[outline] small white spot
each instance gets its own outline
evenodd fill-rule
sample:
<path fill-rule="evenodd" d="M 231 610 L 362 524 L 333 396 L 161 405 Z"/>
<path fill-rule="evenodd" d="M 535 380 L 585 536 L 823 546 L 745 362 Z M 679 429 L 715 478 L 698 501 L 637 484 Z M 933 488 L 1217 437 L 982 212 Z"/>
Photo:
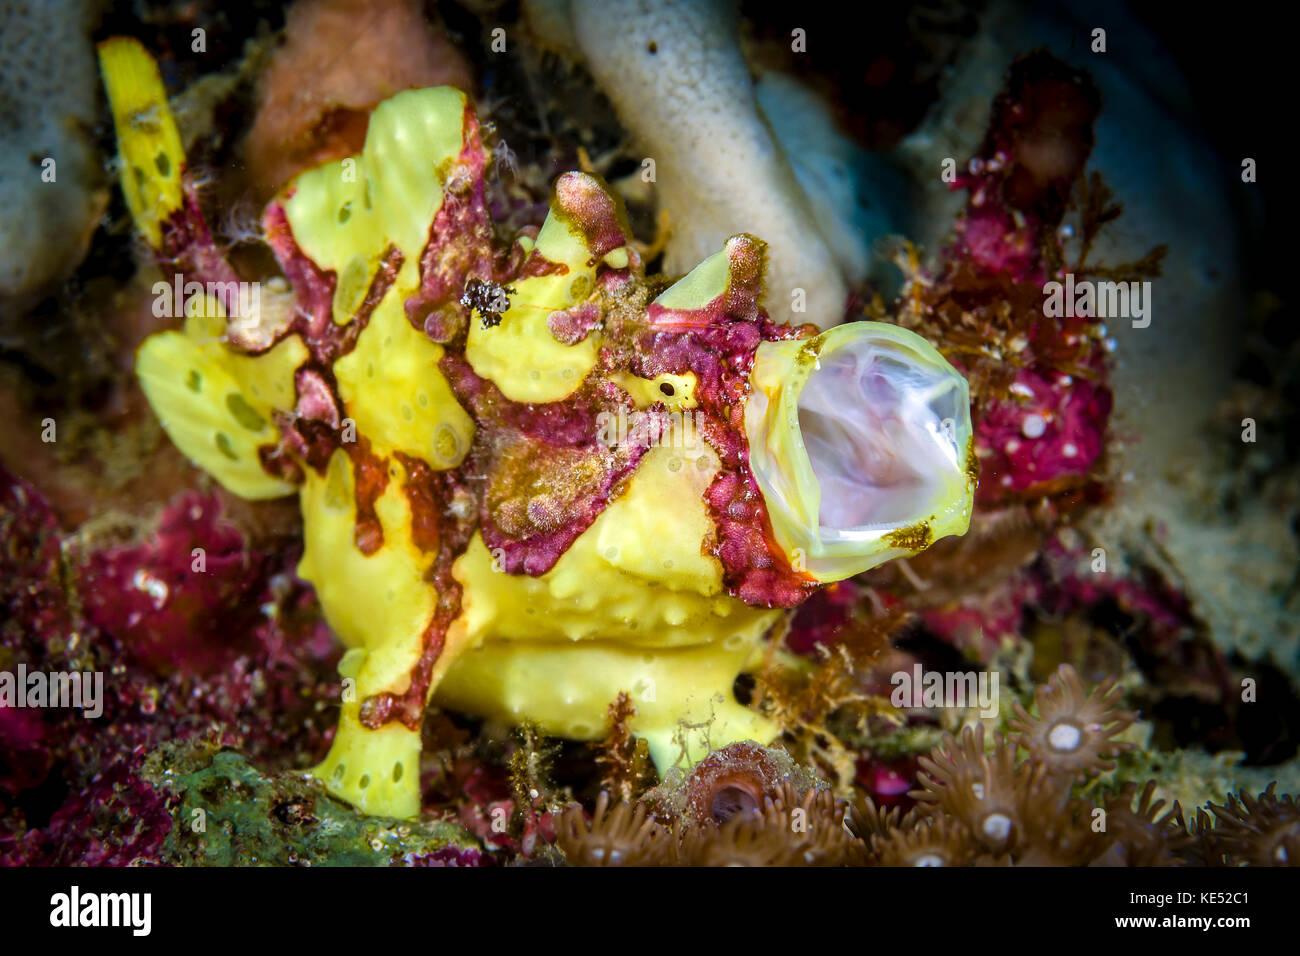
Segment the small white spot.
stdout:
<path fill-rule="evenodd" d="M 160 610 L 167 600 L 170 591 L 164 582 L 143 569 L 138 569 L 133 573 L 132 584 L 135 589 L 145 592 L 149 595 L 156 610 Z"/>
<path fill-rule="evenodd" d="M 1049 744 L 1056 750 L 1062 752 L 1073 752 L 1078 748 L 1082 740 L 1082 734 L 1076 726 L 1062 721 L 1051 728 L 1048 735 Z"/>
<path fill-rule="evenodd" d="M 1026 438 L 1033 439 L 1037 439 L 1045 433 L 1047 422 L 1041 415 L 1036 414 L 1030 414 L 1025 417 L 1022 424 L 1022 433 Z"/>
<path fill-rule="evenodd" d="M 998 842 L 1006 840 L 1010 834 L 1012 822 L 1007 816 L 1001 813 L 991 813 L 984 820 L 982 826 L 983 833 L 991 839 Z"/>
<path fill-rule="evenodd" d="M 1065 457 L 1074 457 L 1078 455 L 1078 447 L 1072 443 L 1067 443 L 1062 447 L 1062 452 Z"/>

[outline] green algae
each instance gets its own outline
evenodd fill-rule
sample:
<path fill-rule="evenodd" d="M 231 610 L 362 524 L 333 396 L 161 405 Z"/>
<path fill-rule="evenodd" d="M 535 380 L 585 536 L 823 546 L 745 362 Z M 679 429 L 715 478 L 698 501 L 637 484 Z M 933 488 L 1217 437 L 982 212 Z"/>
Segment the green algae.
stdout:
<path fill-rule="evenodd" d="M 405 865 L 440 850 L 482 849 L 473 836 L 456 822 L 433 820 L 401 820 L 363 815 L 332 797 L 306 772 L 262 773 L 239 752 L 198 741 L 163 745 L 146 760 L 145 778 L 171 796 L 173 827 L 163 843 L 162 855 L 165 864 L 195 866 L 374 866 Z"/>

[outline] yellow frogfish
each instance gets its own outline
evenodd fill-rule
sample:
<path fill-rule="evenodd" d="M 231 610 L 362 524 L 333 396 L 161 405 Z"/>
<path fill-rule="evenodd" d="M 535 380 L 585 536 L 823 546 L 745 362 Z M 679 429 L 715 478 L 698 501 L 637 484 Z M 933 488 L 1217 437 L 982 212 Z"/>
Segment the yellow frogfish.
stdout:
<path fill-rule="evenodd" d="M 774 625 L 815 590 L 968 529 L 975 479 L 967 382 L 917 334 L 889 324 L 856 321 L 827 330 L 774 324 L 762 308 L 765 243 L 742 233 L 678 281 L 646 275 L 619 201 L 596 176 L 569 171 L 555 181 L 545 223 L 499 239 L 484 191 L 493 166 L 478 119 L 463 93 L 450 87 L 404 91 L 374 109 L 362 153 L 303 172 L 266 206 L 261 229 L 283 275 L 250 284 L 235 274 L 205 227 L 155 62 L 135 40 L 113 39 L 100 46 L 101 65 L 119 139 L 122 187 L 136 225 L 183 289 L 183 327 L 152 334 L 137 354 L 138 380 L 173 443 L 230 492 L 251 500 L 298 495 L 305 546 L 298 573 L 314 586 L 328 624 L 348 649 L 340 664 L 345 696 L 330 752 L 313 772 L 329 791 L 366 812 L 406 818 L 418 814 L 421 722 L 430 703 L 583 741 L 603 736 L 608 705 L 625 691 L 637 709 L 629 724 L 662 772 L 736 740 L 772 741 L 779 728 L 733 697 L 735 677 L 756 659 Z"/>

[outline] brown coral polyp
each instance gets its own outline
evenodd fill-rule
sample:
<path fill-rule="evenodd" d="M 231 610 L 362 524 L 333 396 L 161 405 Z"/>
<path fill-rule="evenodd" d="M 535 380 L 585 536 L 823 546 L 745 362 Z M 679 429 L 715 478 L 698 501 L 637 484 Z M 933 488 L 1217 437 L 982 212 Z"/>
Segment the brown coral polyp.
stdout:
<path fill-rule="evenodd" d="M 571 864 L 587 866 L 618 866 L 659 865 L 671 862 L 674 856 L 671 836 L 667 830 L 652 820 L 644 803 L 619 802 L 612 807 L 609 793 L 601 792 L 589 822 L 580 805 L 571 805 L 561 816 L 556 827 L 556 840 Z"/>
<path fill-rule="evenodd" d="M 1028 769 L 1016 766 L 1015 747 L 1002 738 L 996 738 L 992 753 L 986 753 L 984 727 L 964 729 L 960 742 L 948 735 L 929 757 L 921 757 L 918 762 L 923 772 L 917 774 L 923 789 L 912 794 L 919 803 L 934 806 L 966 824 L 974 837 L 990 852 L 999 853 L 1011 849 L 1019 836 L 1017 827 L 1020 817 L 1019 798 Z"/>
<path fill-rule="evenodd" d="M 1038 717 L 1034 717 L 1017 701 L 1015 705 L 1016 716 L 1010 726 L 1017 733 L 1016 742 L 1054 772 L 1065 775 L 1088 774 L 1112 769 L 1115 764 L 1112 758 L 1133 745 L 1113 739 L 1135 722 L 1136 714 L 1118 708 L 1122 693 L 1110 677 L 1088 694 L 1079 673 L 1068 664 L 1063 664 L 1045 686 L 1038 687 L 1035 695 Z"/>

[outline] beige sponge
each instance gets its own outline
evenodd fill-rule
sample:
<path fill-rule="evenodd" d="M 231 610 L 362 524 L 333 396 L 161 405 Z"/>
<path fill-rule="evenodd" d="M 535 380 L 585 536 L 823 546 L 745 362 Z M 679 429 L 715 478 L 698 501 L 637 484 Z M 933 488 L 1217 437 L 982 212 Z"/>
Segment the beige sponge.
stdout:
<path fill-rule="evenodd" d="M 764 304 L 776 321 L 832 326 L 843 320 L 848 289 L 835 256 L 822 236 L 789 161 L 758 109 L 753 81 L 738 44 L 738 21 L 731 3 L 671 0 L 651 4 L 632 0 L 571 0 L 569 7 L 572 28 L 590 69 L 653 164 L 655 178 L 672 230 L 666 253 L 665 272 L 681 274 L 714 252 L 729 236 L 745 231 L 769 243 L 768 284 Z"/>

